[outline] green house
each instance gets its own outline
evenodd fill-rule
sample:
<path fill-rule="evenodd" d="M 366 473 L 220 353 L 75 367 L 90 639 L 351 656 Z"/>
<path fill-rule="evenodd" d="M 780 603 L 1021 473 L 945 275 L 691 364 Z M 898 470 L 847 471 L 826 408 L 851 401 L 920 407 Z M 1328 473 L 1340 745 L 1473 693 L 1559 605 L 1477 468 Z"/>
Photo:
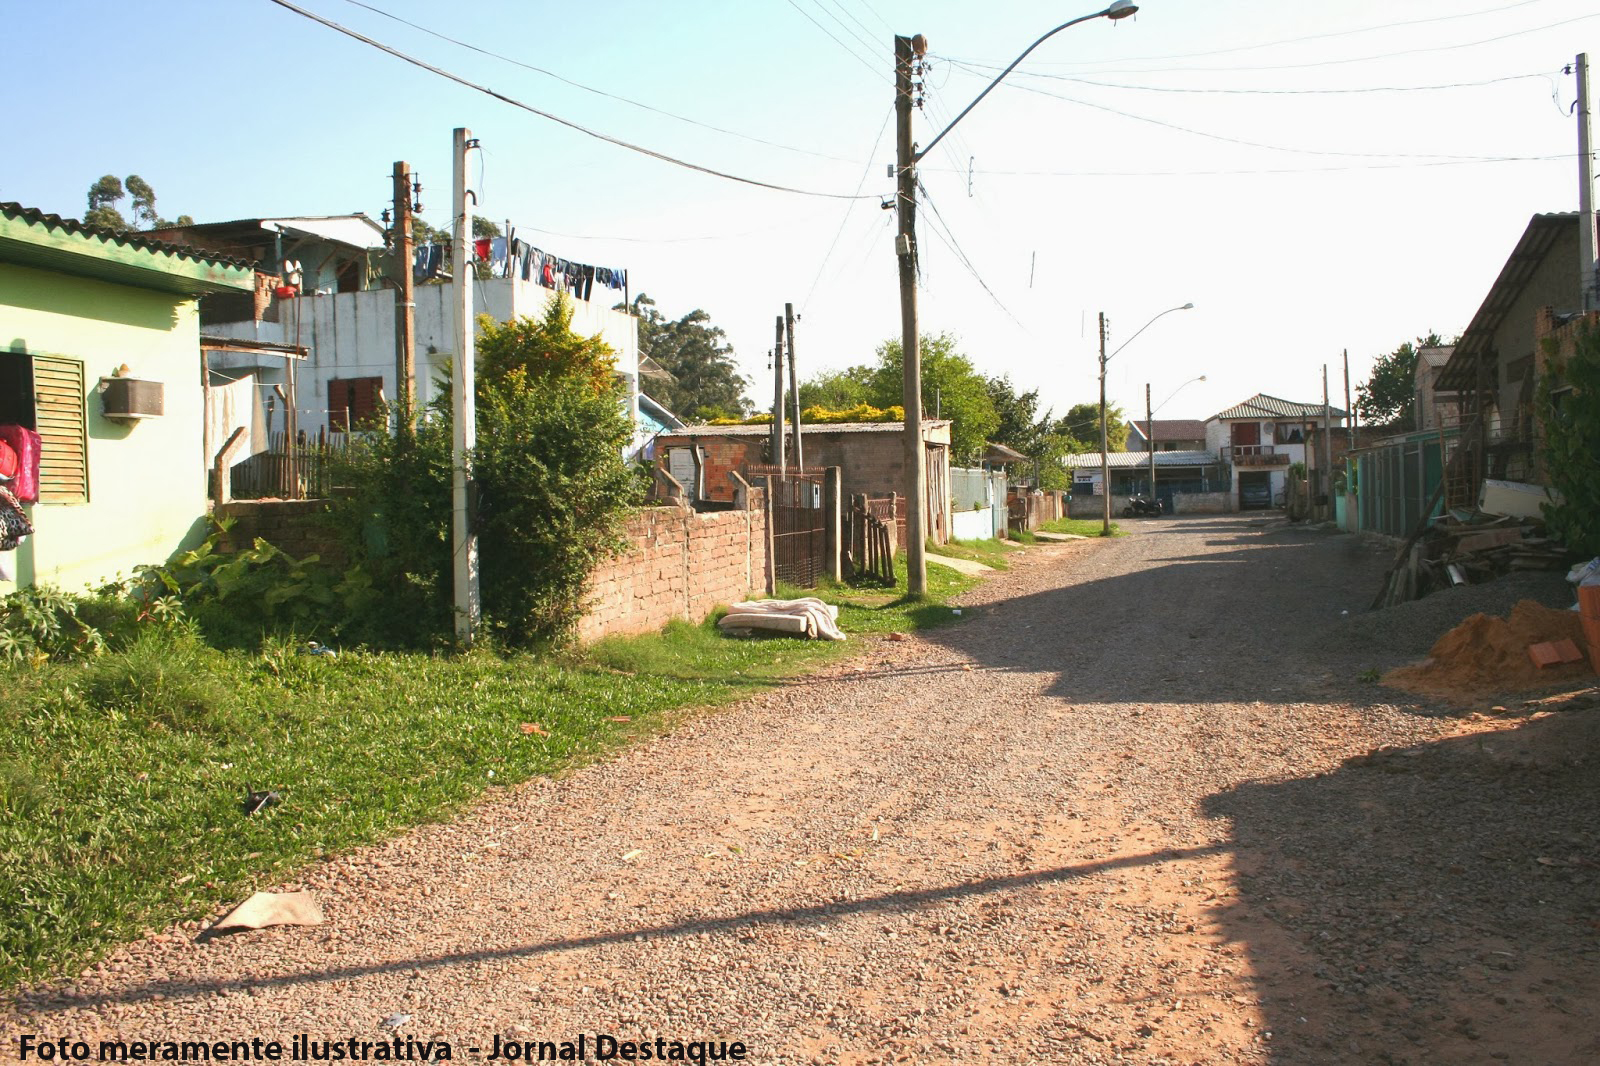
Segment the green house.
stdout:
<path fill-rule="evenodd" d="M 139 563 L 158 562 L 204 536 L 207 510 L 203 365 L 199 339 L 198 298 L 207 292 L 254 292 L 254 270 L 244 262 L 79 223 L 10 203 L 0 203 L 0 425 L 21 425 L 40 434 L 39 500 L 24 506 L 36 531 L 14 551 L 0 553 L 0 594 L 43 582 L 73 591 L 127 574 Z"/>

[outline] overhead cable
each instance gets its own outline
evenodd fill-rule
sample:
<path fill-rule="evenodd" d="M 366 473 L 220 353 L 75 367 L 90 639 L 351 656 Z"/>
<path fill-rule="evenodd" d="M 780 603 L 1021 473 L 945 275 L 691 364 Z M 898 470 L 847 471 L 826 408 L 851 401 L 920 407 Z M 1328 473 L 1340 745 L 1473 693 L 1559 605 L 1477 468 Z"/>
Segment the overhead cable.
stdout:
<path fill-rule="evenodd" d="M 387 18 L 451 44 L 545 76 L 586 92 L 648 111 L 671 119 L 715 132 L 790 152 L 853 164 L 855 160 L 792 146 L 701 121 L 656 107 L 652 105 L 585 84 L 550 70 L 442 33 L 359 0 L 345 0 L 345 2 Z"/>
<path fill-rule="evenodd" d="M 756 187 L 795 194 L 834 199 L 868 199 L 872 197 L 803 189 L 744 177 L 691 162 L 605 134 L 538 108 L 424 61 L 285 0 L 268 1 L 427 71 L 588 136 L 685 169 Z"/>

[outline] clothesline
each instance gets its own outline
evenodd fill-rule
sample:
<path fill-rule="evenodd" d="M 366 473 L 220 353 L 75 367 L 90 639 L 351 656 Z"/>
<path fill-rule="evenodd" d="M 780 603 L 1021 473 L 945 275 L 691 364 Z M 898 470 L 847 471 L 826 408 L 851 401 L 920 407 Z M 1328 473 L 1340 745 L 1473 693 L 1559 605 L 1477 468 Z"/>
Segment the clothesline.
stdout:
<path fill-rule="evenodd" d="M 520 277 L 556 291 L 567 292 L 580 299 L 589 300 L 595 285 L 615 290 L 627 290 L 627 270 L 596 266 L 563 259 L 513 237 L 477 238 L 473 243 L 474 261 L 489 263 L 491 277 Z M 416 281 L 422 282 L 442 275 L 445 258 L 449 253 L 449 245 L 428 242 L 417 247 L 414 254 L 413 273 Z"/>

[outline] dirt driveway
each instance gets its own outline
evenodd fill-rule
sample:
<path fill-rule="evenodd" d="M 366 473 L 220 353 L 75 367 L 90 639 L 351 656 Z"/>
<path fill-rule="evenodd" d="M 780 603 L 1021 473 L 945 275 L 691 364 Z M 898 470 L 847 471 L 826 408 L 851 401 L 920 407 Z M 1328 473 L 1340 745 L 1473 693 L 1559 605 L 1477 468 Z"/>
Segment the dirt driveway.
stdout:
<path fill-rule="evenodd" d="M 1354 539 L 1227 518 L 1138 523 L 1130 538 L 1041 548 L 970 595 L 960 623 L 905 642 L 878 644 L 849 662 L 697 721 L 604 765 L 499 794 L 461 819 L 316 868 L 305 880 L 325 907 L 327 925 L 196 942 L 181 929 L 128 947 L 72 985 L 36 991 L 0 1020 L 1 1055 L 15 1055 L 20 1032 L 81 1039 L 384 1038 L 379 1019 L 406 1013 L 400 1037 L 449 1039 L 458 1060 L 501 1039 L 564 1041 L 606 1032 L 628 1040 L 741 1040 L 761 1062 L 1574 1063 L 1600 1060 L 1600 912 L 1595 710 L 1447 717 L 1359 679 L 1428 645 L 1419 614 L 1361 620 L 1384 558 Z"/>

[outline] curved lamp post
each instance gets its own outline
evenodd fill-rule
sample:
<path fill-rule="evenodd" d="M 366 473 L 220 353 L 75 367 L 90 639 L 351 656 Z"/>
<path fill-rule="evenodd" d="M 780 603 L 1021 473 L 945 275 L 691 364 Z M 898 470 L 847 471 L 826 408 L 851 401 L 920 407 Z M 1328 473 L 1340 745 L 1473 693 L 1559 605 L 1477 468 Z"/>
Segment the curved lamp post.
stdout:
<path fill-rule="evenodd" d="M 1099 366 L 1100 409 L 1101 479 L 1103 523 L 1102 536 L 1109 536 L 1111 520 L 1111 489 L 1109 471 L 1106 389 L 1106 364 L 1160 318 L 1176 311 L 1192 309 L 1195 305 L 1191 302 L 1180 306 L 1171 308 L 1157 314 L 1107 356 L 1105 352 L 1106 323 L 1104 313 L 1100 314 L 1100 342 L 1101 348 Z"/>
<path fill-rule="evenodd" d="M 934 146 L 1038 46 L 1052 36 L 1072 26 L 1103 17 L 1115 21 L 1136 13 L 1138 6 L 1130 0 L 1112 0 L 1105 9 L 1073 19 L 1050 30 L 1030 45 L 920 151 L 911 141 L 912 69 L 914 58 L 923 55 L 928 45 L 924 37 L 894 37 L 897 144 L 897 177 L 898 235 L 895 242 L 898 261 L 902 327 L 904 430 L 905 459 L 908 484 L 906 521 L 908 594 L 916 598 L 926 594 L 926 566 L 925 553 L 927 494 L 922 426 L 921 367 L 915 282 L 917 249 L 915 234 L 916 196 L 916 166 Z"/>
<path fill-rule="evenodd" d="M 1149 465 L 1150 493 L 1152 500 L 1158 499 L 1156 491 L 1156 464 L 1154 438 L 1154 415 L 1188 385 L 1207 380 L 1206 375 L 1200 375 L 1190 379 L 1179 386 L 1163 400 L 1162 404 L 1156 406 L 1152 409 L 1150 404 L 1151 394 L 1151 385 L 1147 383 L 1146 393 L 1147 407 L 1147 446 L 1149 453 Z"/>

